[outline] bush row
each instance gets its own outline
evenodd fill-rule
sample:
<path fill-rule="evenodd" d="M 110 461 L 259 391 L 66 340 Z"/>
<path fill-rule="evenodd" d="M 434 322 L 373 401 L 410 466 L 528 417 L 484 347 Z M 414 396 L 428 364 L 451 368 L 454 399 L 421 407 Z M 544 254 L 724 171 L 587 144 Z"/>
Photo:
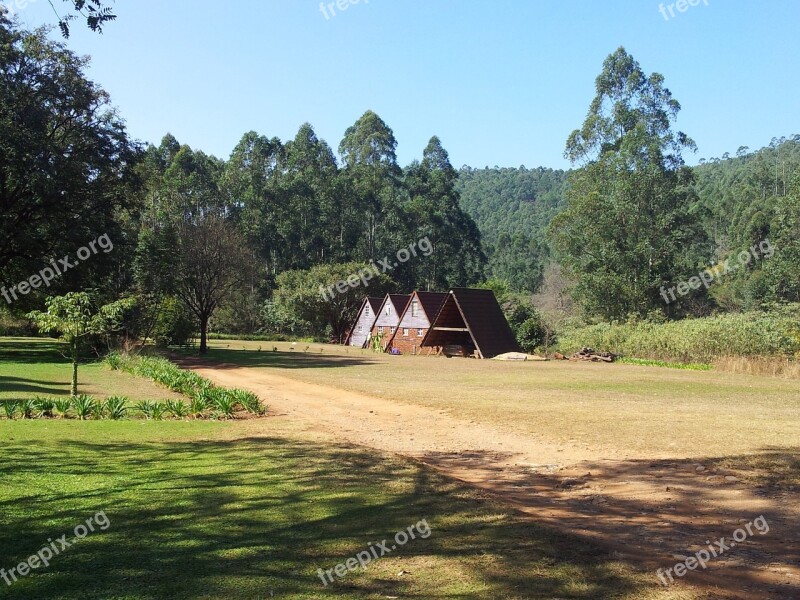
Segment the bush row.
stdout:
<path fill-rule="evenodd" d="M 727 356 L 800 358 L 800 336 L 797 316 L 790 311 L 735 314 L 660 323 L 648 321 L 616 322 L 579 326 L 565 327 L 560 330 L 558 348 L 564 355 L 588 346 L 600 351 L 613 352 L 627 357 L 693 363 L 711 363 L 716 359 Z"/>

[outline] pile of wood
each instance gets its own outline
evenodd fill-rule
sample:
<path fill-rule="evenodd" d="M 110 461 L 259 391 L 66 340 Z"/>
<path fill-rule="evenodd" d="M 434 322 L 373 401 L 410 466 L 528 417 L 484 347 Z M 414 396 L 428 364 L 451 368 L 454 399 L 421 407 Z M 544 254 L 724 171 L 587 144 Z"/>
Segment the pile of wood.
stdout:
<path fill-rule="evenodd" d="M 617 358 L 617 355 L 607 352 L 597 352 L 591 348 L 585 347 L 572 355 L 569 360 L 576 361 L 604 362 L 611 363 Z"/>

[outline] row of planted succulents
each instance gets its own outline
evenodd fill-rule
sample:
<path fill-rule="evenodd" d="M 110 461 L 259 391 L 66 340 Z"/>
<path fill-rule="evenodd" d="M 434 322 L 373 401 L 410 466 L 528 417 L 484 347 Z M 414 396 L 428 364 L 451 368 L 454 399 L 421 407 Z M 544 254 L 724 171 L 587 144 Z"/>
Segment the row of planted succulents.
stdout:
<path fill-rule="evenodd" d="M 183 403 L 179 410 L 187 410 L 183 415 L 175 414 L 175 402 L 158 403 L 152 402 L 138 403 L 150 412 L 141 411 L 149 418 L 161 418 L 165 413 L 180 418 L 188 416 L 195 418 L 211 417 L 216 418 L 233 418 L 239 412 L 245 412 L 255 415 L 264 415 L 266 408 L 256 394 L 246 390 L 216 386 L 210 381 L 190 371 L 183 370 L 168 360 L 161 357 L 126 355 L 111 352 L 106 358 L 106 362 L 111 368 L 149 379 L 187 397 L 189 403 Z"/>
<path fill-rule="evenodd" d="M 73 418 L 82 420 L 95 419 L 109 419 L 116 420 L 139 416 L 150 419 L 161 419 L 165 417 L 183 418 L 189 416 L 188 404 L 179 400 L 168 400 L 164 402 L 145 401 L 133 403 L 125 396 L 112 396 L 101 401 L 89 395 L 82 394 L 77 396 L 57 398 L 40 396 L 18 400 L 7 400 L 2 402 L 4 416 L 9 419 L 60 418 L 64 419 Z"/>
<path fill-rule="evenodd" d="M 186 396 L 187 400 L 145 401 L 133 402 L 123 396 L 111 396 L 102 401 L 84 393 L 73 397 L 40 397 L 2 401 L 3 409 L 1 414 L 10 419 L 56 418 L 105 419 L 143 418 L 153 420 L 194 418 L 230 419 L 243 412 L 262 416 L 267 410 L 257 395 L 247 390 L 223 388 L 194 373 L 182 370 L 168 360 L 157 357 L 125 356 L 111 353 L 106 360 L 110 367 L 150 379 L 176 392 Z"/>

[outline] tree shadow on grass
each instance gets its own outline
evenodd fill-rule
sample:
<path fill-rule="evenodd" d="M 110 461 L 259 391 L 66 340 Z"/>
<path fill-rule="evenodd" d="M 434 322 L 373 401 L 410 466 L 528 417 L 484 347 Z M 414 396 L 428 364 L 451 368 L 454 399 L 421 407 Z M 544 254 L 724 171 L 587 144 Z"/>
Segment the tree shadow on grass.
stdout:
<path fill-rule="evenodd" d="M 211 366 L 221 369 L 241 367 L 267 367 L 287 369 L 322 368 L 332 368 L 365 365 L 373 365 L 384 364 L 380 361 L 367 356 L 361 357 L 347 357 L 339 355 L 298 351 L 294 352 L 280 352 L 213 348 L 203 357 L 191 354 L 174 354 L 173 358 L 188 366 L 198 367 Z"/>
<path fill-rule="evenodd" d="M 10 376 L 6 376 L 0 375 L 0 392 L 26 394 L 49 395 L 62 395 L 69 392 L 69 384 L 55 381 L 47 381 Z"/>
<path fill-rule="evenodd" d="M 102 510 L 112 524 L 104 531 L 97 530 L 56 556 L 48 568 L 36 570 L 7 589 L 8 598 L 123 598 L 131 600 L 209 598 L 361 598 L 395 595 L 405 598 L 605 598 L 637 591 L 639 583 L 621 572 L 617 561 L 580 536 L 559 534 L 512 514 L 467 487 L 443 479 L 428 469 L 353 448 L 321 446 L 278 438 L 254 438 L 232 441 L 102 443 L 44 438 L 41 444 L 13 443 L 2 448 L 0 506 L 0 566 L 12 567 L 66 532 L 72 538 L 74 528 Z M 371 564 L 366 572 L 355 571 L 325 588 L 316 571 L 332 567 L 426 518 L 432 533 L 427 539 L 417 538 Z"/>
<path fill-rule="evenodd" d="M 65 362 L 62 352 L 65 346 L 56 340 L 41 338 L 1 338 L 0 343 L 0 362 L 32 364 L 42 363 Z"/>
<path fill-rule="evenodd" d="M 736 547 L 709 561 L 707 570 L 689 571 L 683 581 L 715 589 L 715 598 L 735 598 L 744 589 L 756 598 L 800 598 L 800 530 L 796 518 L 800 487 L 800 448 L 796 447 L 766 448 L 752 455 L 684 459 L 584 461 L 561 472 L 556 465 L 513 466 L 516 455 L 494 452 L 430 453 L 422 457 L 425 463 L 450 472 L 463 472 L 482 489 L 535 516 L 538 522 L 569 531 L 584 531 L 621 556 L 633 558 L 639 565 L 650 570 L 653 579 L 658 568 L 665 570 L 700 550 L 709 548 L 706 540 L 731 539 L 736 530 L 762 516 L 770 528 L 766 533 L 757 529 Z M 635 497 L 628 493 L 632 484 L 640 491 Z"/>

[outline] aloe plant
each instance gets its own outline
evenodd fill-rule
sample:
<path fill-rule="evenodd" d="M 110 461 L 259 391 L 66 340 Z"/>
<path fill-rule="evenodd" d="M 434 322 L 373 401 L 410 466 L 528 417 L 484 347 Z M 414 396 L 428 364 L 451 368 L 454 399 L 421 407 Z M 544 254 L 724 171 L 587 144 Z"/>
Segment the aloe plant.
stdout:
<path fill-rule="evenodd" d="M 59 417 L 63 418 L 67 418 L 67 417 L 72 405 L 72 402 L 70 398 L 58 398 L 54 401 L 54 405 L 55 411 Z"/>
<path fill-rule="evenodd" d="M 96 410 L 96 400 L 91 396 L 84 394 L 79 394 L 73 398 L 72 405 L 76 414 L 80 420 L 87 420 Z"/>
<path fill-rule="evenodd" d="M 254 393 L 248 390 L 234 389 L 228 392 L 234 399 L 241 408 L 252 414 L 259 415 L 264 414 L 265 408 L 262 404 L 260 398 Z"/>
<path fill-rule="evenodd" d="M 53 417 L 53 412 L 55 405 L 53 399 L 46 397 L 36 397 L 34 400 L 36 408 L 40 417 Z"/>
<path fill-rule="evenodd" d="M 15 400 L 7 400 L 3 403 L 4 409 L 5 414 L 8 419 L 14 419 L 18 408 L 18 402 Z"/>
<path fill-rule="evenodd" d="M 33 418 L 33 414 L 36 408 L 35 403 L 33 399 L 26 398 L 19 401 L 19 407 L 20 413 L 23 419 L 29 419 Z"/>
<path fill-rule="evenodd" d="M 126 406 L 128 401 L 126 397 L 122 396 L 110 396 L 105 401 L 105 411 L 109 418 L 113 420 L 118 420 L 125 417 L 127 410 Z"/>
<path fill-rule="evenodd" d="M 183 401 L 170 399 L 166 401 L 165 406 L 165 411 L 170 414 L 177 418 L 183 418 L 187 416 L 189 412 L 189 407 Z"/>
<path fill-rule="evenodd" d="M 208 407 L 207 403 L 203 398 L 198 396 L 195 396 L 190 399 L 189 408 L 189 413 L 195 418 L 199 418 L 203 416 Z"/>
<path fill-rule="evenodd" d="M 236 409 L 237 403 L 235 396 L 225 391 L 227 393 L 220 393 L 216 395 L 213 406 L 217 417 L 229 418 L 233 418 Z"/>

